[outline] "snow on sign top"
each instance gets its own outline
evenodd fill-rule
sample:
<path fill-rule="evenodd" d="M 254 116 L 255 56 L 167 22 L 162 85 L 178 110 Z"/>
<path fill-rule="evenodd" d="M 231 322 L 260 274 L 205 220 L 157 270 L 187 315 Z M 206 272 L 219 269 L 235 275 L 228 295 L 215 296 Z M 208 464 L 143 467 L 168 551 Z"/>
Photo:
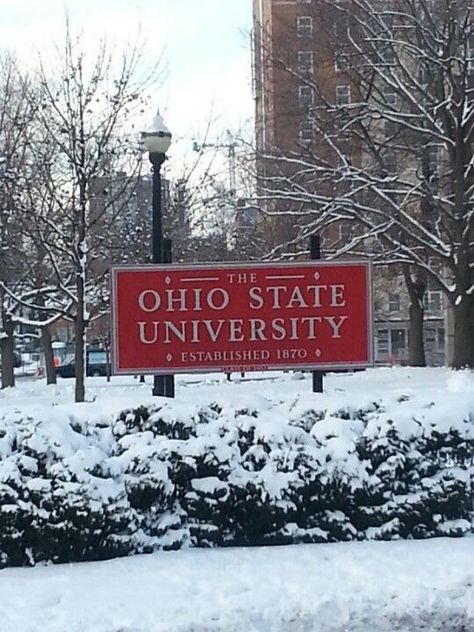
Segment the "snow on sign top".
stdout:
<path fill-rule="evenodd" d="M 246 264 L 122 266 L 112 268 L 113 368 L 116 374 L 188 372 L 216 370 L 229 372 L 289 368 L 325 368 L 365 367 L 373 364 L 371 262 L 360 261 L 330 262 L 315 261 L 295 264 Z"/>

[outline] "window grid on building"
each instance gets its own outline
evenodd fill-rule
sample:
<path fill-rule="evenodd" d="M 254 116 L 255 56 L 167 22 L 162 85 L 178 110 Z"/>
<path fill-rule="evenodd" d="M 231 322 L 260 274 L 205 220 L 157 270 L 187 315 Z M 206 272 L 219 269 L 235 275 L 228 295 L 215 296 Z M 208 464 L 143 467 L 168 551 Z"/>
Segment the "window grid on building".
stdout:
<path fill-rule="evenodd" d="M 346 72 L 349 68 L 349 58 L 348 54 L 344 53 L 336 53 L 335 58 L 335 68 L 336 72 Z"/>
<path fill-rule="evenodd" d="M 427 327 L 425 333 L 426 350 L 430 352 L 440 353 L 444 352 L 445 348 L 445 331 L 444 327 L 440 327 L 434 328 Z"/>
<path fill-rule="evenodd" d="M 469 78 L 473 77 L 474 75 L 474 44 L 473 37 L 471 34 L 471 38 L 468 43 L 467 54 L 467 73 Z"/>
<path fill-rule="evenodd" d="M 395 357 L 401 359 L 405 357 L 406 353 L 406 329 L 381 329 L 377 331 L 377 355 L 380 360 L 385 360 L 391 357 Z"/>
<path fill-rule="evenodd" d="M 439 160 L 439 149 L 438 145 L 431 145 L 428 149 L 428 164 L 430 172 L 434 172 L 438 170 Z"/>
<path fill-rule="evenodd" d="M 389 86 L 385 86 L 383 89 L 383 96 L 384 104 L 385 104 L 391 108 L 395 108 L 397 104 L 397 96 L 394 90 Z"/>
<path fill-rule="evenodd" d="M 309 119 L 305 119 L 300 122 L 299 131 L 299 138 L 301 142 L 306 143 L 313 139 L 313 122 Z"/>
<path fill-rule="evenodd" d="M 335 38 L 338 43 L 345 42 L 349 39 L 349 17 L 347 13 L 338 11 L 333 23 L 333 33 Z"/>
<path fill-rule="evenodd" d="M 420 84 L 424 86 L 428 84 L 429 80 L 427 68 L 422 64 L 420 64 L 418 68 L 418 80 Z"/>
<path fill-rule="evenodd" d="M 400 310 L 400 295 L 397 293 L 389 293 L 388 298 L 388 308 L 390 312 L 399 312 Z"/>
<path fill-rule="evenodd" d="M 313 33 L 313 21 L 311 16 L 297 16 L 297 37 L 311 37 Z"/>
<path fill-rule="evenodd" d="M 427 312 L 432 313 L 441 313 L 443 305 L 442 296 L 442 290 L 429 290 L 425 292 L 424 301 L 424 305 Z"/>
<path fill-rule="evenodd" d="M 299 51 L 297 54 L 298 72 L 303 75 L 308 75 L 313 73 L 313 51 Z"/>
<path fill-rule="evenodd" d="M 305 107 L 311 106 L 314 101 L 314 92 L 312 87 L 305 84 L 306 85 L 300 85 L 298 89 L 298 99 L 300 106 Z"/>
<path fill-rule="evenodd" d="M 387 46 L 381 53 L 381 55 L 383 60 L 383 64 L 387 66 L 394 66 L 396 63 L 396 57 L 394 48 L 391 46 Z"/>
<path fill-rule="evenodd" d="M 351 96 L 350 90 L 350 86 L 346 84 L 341 84 L 336 86 L 336 106 L 340 107 L 345 106 L 350 104 Z"/>
<path fill-rule="evenodd" d="M 350 224 L 344 222 L 340 224 L 339 225 L 339 240 L 343 242 L 347 242 L 351 239 L 352 233 L 352 228 Z"/>
<path fill-rule="evenodd" d="M 427 171 L 426 175 L 428 179 L 432 186 L 437 187 L 439 178 L 439 170 L 440 154 L 438 145 L 431 145 L 427 148 L 426 159 L 426 167 Z"/>

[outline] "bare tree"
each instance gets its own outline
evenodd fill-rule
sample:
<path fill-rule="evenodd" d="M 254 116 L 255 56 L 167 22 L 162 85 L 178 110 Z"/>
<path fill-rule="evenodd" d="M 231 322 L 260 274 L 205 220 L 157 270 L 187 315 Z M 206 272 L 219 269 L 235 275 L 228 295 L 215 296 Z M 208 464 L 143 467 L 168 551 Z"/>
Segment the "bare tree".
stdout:
<path fill-rule="evenodd" d="M 51 325 L 61 318 L 67 318 L 74 304 L 69 295 L 63 291 L 63 285 L 70 286 L 72 282 L 72 276 L 68 280 L 64 271 L 68 268 L 68 261 L 54 248 L 56 232 L 50 226 L 60 226 L 63 220 L 63 212 L 57 201 L 53 175 L 56 158 L 56 147 L 44 136 L 42 128 L 36 128 L 32 142 L 34 149 L 30 154 L 25 168 L 27 172 L 22 198 L 23 202 L 23 212 L 22 233 L 25 244 L 24 253 L 26 264 L 26 271 L 23 281 L 23 288 L 27 289 L 27 293 L 11 295 L 19 310 L 24 309 L 36 322 L 30 324 L 39 334 L 45 362 L 46 378 L 48 384 L 56 383 L 56 371 L 52 346 Z"/>
<path fill-rule="evenodd" d="M 139 174 L 141 151 L 129 123 L 143 107 L 147 88 L 159 79 L 156 66 L 144 75 L 139 75 L 141 52 L 137 45 L 120 52 L 108 47 L 105 41 L 101 42 L 96 52 L 88 54 L 67 23 L 63 48 L 57 49 L 58 63 L 52 68 L 41 63 L 38 72 L 40 92 L 33 97 L 38 113 L 38 122 L 50 144 L 55 147 L 55 163 L 52 170 L 50 190 L 54 193 L 60 221 L 55 221 L 46 212 L 41 216 L 49 256 L 64 296 L 72 303 L 67 315 L 74 322 L 75 334 L 76 401 L 84 401 L 85 348 L 86 332 L 95 312 L 101 309 L 103 294 L 101 287 L 109 260 L 107 253 L 106 237 L 108 230 L 127 209 L 128 191 L 133 191 L 131 183 Z M 111 184 L 112 179 L 117 186 L 114 195 L 103 197 L 99 204 L 95 203 L 98 185 Z"/>
<path fill-rule="evenodd" d="M 0 340 L 2 387 L 14 386 L 14 364 L 13 359 L 15 324 L 18 316 L 15 311 L 15 304 L 11 299 L 12 290 L 21 284 L 25 273 L 25 259 L 22 252 L 21 222 L 22 194 L 25 175 L 25 166 L 29 143 L 29 125 L 33 111 L 26 97 L 28 89 L 28 80 L 21 74 L 16 61 L 11 55 L 3 54 L 0 58 L 0 277 Z"/>
<path fill-rule="evenodd" d="M 454 345 L 453 366 L 474 366 L 474 299 L 473 254 L 474 167 L 472 146 L 474 118 L 473 27 L 471 3 L 467 0 L 393 0 L 389 3 L 378 0 L 355 0 L 336 4 L 320 0 L 314 10 L 324 11 L 330 6 L 332 19 L 343 25 L 343 34 L 333 46 L 341 67 L 341 84 L 346 86 L 345 98 L 336 98 L 307 78 L 308 84 L 315 96 L 309 115 L 315 143 L 302 144 L 301 151 L 291 156 L 268 155 L 274 169 L 263 185 L 262 197 L 271 200 L 292 200 L 294 233 L 291 241 L 296 252 L 311 232 L 328 230 L 337 223 L 345 222 L 354 224 L 353 236 L 341 247 L 335 248 L 332 254 L 373 252 L 386 263 L 402 264 L 414 307 L 413 322 L 422 318 L 422 298 L 427 279 L 432 279 L 446 294 L 454 315 Z"/>

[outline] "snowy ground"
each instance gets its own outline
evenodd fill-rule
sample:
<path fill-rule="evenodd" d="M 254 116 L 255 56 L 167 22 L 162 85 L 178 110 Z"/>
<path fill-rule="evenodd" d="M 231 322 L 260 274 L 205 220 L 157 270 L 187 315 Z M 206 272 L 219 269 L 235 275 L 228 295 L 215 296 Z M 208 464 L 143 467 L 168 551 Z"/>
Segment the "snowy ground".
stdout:
<path fill-rule="evenodd" d="M 246 405 L 267 408 L 276 406 L 280 408 L 292 407 L 298 402 L 302 404 L 321 404 L 339 407 L 349 402 L 354 406 L 362 406 L 382 396 L 395 401 L 401 397 L 412 399 L 412 407 L 417 407 L 421 401 L 441 400 L 451 412 L 454 407 L 474 406 L 474 372 L 464 371 L 455 372 L 445 368 L 412 369 L 402 368 L 379 368 L 351 373 L 331 373 L 324 377 L 324 394 L 311 393 L 311 374 L 287 372 L 248 373 L 243 380 L 238 373 L 233 374 L 230 383 L 223 374 L 181 375 L 176 376 L 176 404 L 185 407 L 196 404 L 207 405 L 215 400 L 227 407 Z M 15 388 L 0 391 L 0 415 L 12 410 L 32 411 L 38 415 L 42 408 L 60 407 L 63 413 L 66 409 L 71 415 L 80 417 L 98 409 L 106 415 L 130 406 L 157 400 L 151 394 L 152 382 L 150 377 L 144 385 L 132 377 L 114 377 L 108 384 L 105 377 L 86 378 L 86 404 L 74 405 L 74 380 L 58 378 L 58 384 L 46 386 L 44 379 L 34 379 L 30 377 L 20 377 Z"/>
<path fill-rule="evenodd" d="M 3 632 L 326 632 L 334 631 L 377 632 L 397 630 L 405 632 L 468 632 L 474 629 L 474 537 L 459 540 L 441 539 L 422 541 L 382 543 L 378 542 L 240 549 L 179 551 L 101 562 L 28 569 L 9 569 L 0 571 L 0 627 Z"/>
<path fill-rule="evenodd" d="M 474 536 L 461 539 L 438 539 L 425 541 L 348 543 L 247 549 L 187 550 L 103 562 L 0 571 L 0 632 L 320 632 L 344 631 L 365 632 L 414 631 L 471 632 L 474 628 Z M 254 374 L 249 381 L 228 382 L 220 375 L 177 377 L 177 406 L 185 408 L 214 401 L 223 402 L 228 408 L 249 405 L 285 414 L 294 407 L 318 400 L 331 407 L 349 402 L 356 407 L 383 395 L 385 399 L 408 398 L 407 407 L 414 410 L 433 399 L 449 416 L 452 411 L 474 410 L 474 374 L 444 369 L 385 369 L 326 376 L 324 394 L 312 394 L 309 374 Z M 105 418 L 125 407 L 151 400 L 151 382 L 141 385 L 132 378 L 114 378 L 109 385 L 102 377 L 87 380 L 87 404 L 73 405 L 74 380 L 62 380 L 58 385 L 46 387 L 43 381 L 19 380 L 17 388 L 0 391 L 0 416 L 16 411 L 37 416 L 43 413 L 79 417 L 101 414 Z"/>

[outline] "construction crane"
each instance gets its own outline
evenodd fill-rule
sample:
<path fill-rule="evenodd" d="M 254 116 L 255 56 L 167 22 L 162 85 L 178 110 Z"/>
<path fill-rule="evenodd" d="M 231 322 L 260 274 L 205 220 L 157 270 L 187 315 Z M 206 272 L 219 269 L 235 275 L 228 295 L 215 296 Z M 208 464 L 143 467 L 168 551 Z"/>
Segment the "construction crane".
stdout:
<path fill-rule="evenodd" d="M 193 151 L 200 152 L 208 148 L 227 149 L 227 153 L 229 174 L 229 188 L 231 197 L 234 201 L 236 193 L 236 148 L 238 144 L 230 130 L 226 130 L 226 136 L 227 142 L 203 143 L 198 143 L 195 139 L 193 142 Z"/>

